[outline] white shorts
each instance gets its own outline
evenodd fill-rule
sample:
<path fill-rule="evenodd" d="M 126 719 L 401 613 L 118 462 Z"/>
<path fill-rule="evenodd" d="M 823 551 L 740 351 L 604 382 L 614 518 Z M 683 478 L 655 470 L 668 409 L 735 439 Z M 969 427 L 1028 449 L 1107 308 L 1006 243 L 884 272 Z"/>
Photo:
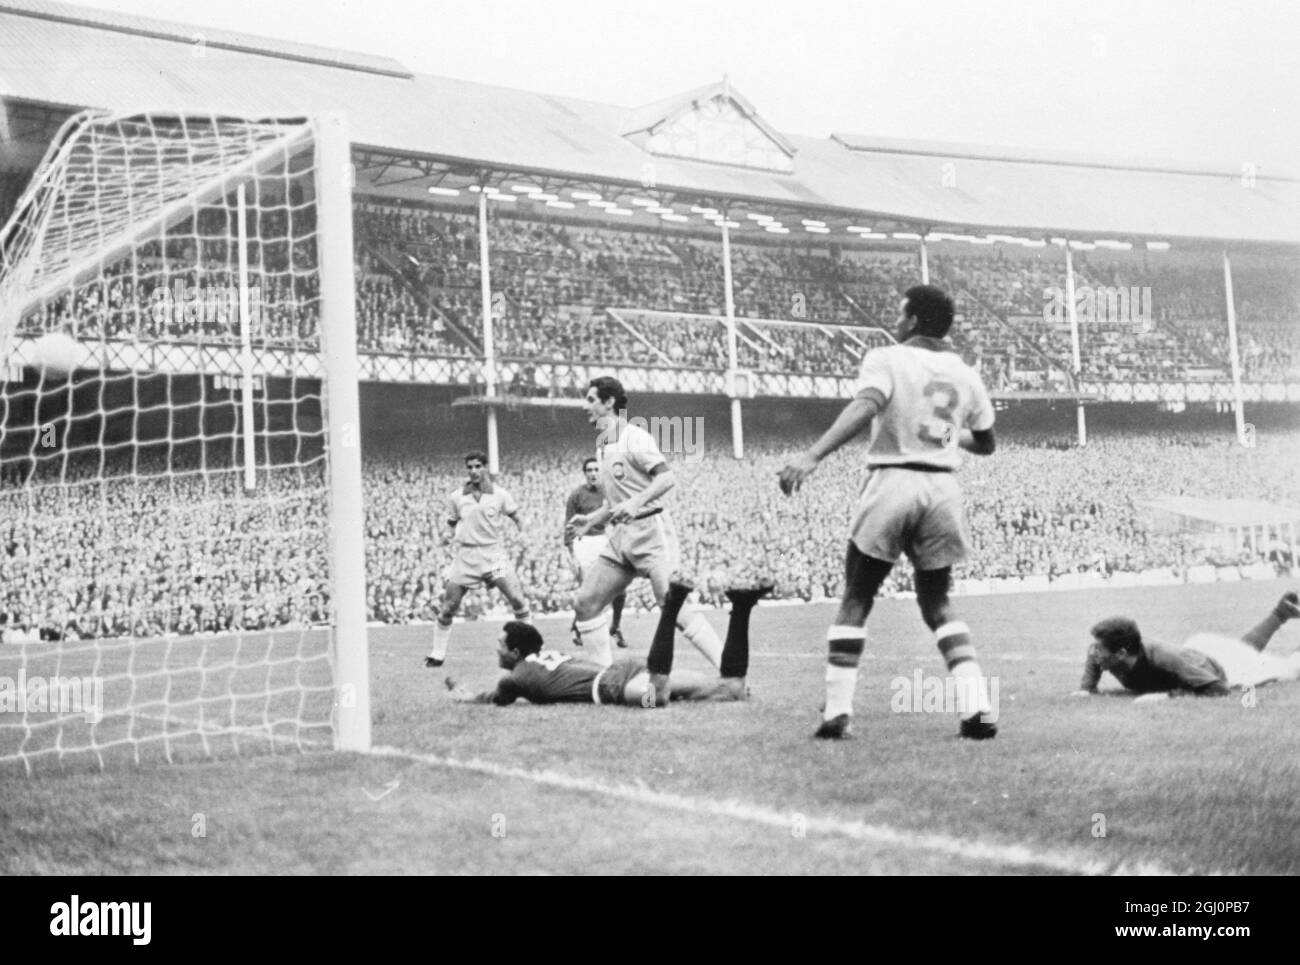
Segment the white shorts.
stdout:
<path fill-rule="evenodd" d="M 1239 640 L 1217 634 L 1201 633 L 1193 636 L 1186 641 L 1185 646 L 1211 657 L 1223 669 L 1228 687 L 1248 688 L 1280 680 L 1300 680 L 1300 652 L 1292 654 L 1288 657 L 1279 657 L 1259 651 Z"/>
<path fill-rule="evenodd" d="M 647 518 L 610 526 L 608 530 L 608 543 L 598 557 L 636 575 L 649 578 L 658 570 L 666 576 L 677 572 L 680 566 L 680 552 L 674 524 L 665 512 Z"/>
<path fill-rule="evenodd" d="M 468 589 L 483 584 L 493 586 L 503 578 L 514 575 L 514 569 L 503 548 L 498 544 L 487 547 L 460 545 L 455 548 L 452 561 L 445 573 L 446 580 Z"/>
<path fill-rule="evenodd" d="M 858 500 L 850 532 L 850 539 L 860 553 L 892 564 L 905 552 L 918 570 L 937 570 L 962 562 L 967 556 L 966 526 L 958 483 L 953 473 L 920 471 L 901 467 L 877 467 L 872 470 Z"/>
<path fill-rule="evenodd" d="M 608 544 L 608 538 L 603 534 L 578 537 L 572 543 L 573 556 L 580 575 L 586 573 L 604 550 Z"/>

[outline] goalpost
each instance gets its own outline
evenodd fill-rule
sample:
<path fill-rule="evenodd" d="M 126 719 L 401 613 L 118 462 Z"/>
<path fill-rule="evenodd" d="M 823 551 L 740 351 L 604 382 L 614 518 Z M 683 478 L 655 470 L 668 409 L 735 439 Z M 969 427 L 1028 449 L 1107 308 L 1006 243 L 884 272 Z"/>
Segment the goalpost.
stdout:
<path fill-rule="evenodd" d="M 65 123 L 0 234 L 0 634 L 0 765 L 87 756 L 99 764 L 314 747 L 369 750 L 370 726 L 349 142 L 344 117 L 270 118 L 85 111 Z M 79 342 L 76 363 L 47 357 L 51 331 Z"/>

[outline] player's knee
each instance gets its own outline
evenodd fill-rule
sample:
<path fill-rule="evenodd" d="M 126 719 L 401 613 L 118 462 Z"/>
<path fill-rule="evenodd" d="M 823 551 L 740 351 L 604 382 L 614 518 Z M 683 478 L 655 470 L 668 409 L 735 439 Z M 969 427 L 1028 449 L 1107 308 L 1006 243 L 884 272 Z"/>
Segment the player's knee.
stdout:
<path fill-rule="evenodd" d="M 590 620 L 599 615 L 603 609 L 597 596 L 589 592 L 579 592 L 575 600 L 575 618 L 580 621 Z"/>

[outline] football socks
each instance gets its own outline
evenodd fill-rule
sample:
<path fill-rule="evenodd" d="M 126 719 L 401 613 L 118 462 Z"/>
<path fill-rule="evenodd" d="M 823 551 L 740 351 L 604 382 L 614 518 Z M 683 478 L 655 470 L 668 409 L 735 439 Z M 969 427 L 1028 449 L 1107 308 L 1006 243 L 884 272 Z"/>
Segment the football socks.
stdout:
<path fill-rule="evenodd" d="M 585 647 L 589 652 L 589 658 L 603 666 L 609 666 L 612 662 L 611 644 L 608 623 L 603 613 L 590 620 L 577 622 L 576 627 Z"/>
<path fill-rule="evenodd" d="M 839 716 L 851 714 L 859 663 L 865 644 L 866 634 L 865 627 L 839 626 L 831 626 L 828 632 L 828 656 L 825 679 L 826 685 L 826 699 L 823 715 L 824 721 L 830 721 Z"/>

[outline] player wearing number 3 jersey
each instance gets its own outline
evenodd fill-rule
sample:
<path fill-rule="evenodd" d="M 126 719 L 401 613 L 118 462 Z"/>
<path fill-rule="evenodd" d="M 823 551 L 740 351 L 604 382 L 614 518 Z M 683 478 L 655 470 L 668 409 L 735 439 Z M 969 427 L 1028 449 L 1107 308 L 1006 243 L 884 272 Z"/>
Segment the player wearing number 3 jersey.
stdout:
<path fill-rule="evenodd" d="M 906 553 L 915 567 L 918 604 L 950 671 L 956 678 L 962 737 L 987 738 L 996 735 L 996 715 L 989 705 L 967 625 L 958 620 L 950 602 L 951 567 L 965 558 L 968 550 L 960 491 L 954 473 L 961 463 L 960 448 L 982 456 L 994 452 L 992 403 L 977 373 L 962 361 L 946 338 L 954 317 L 954 305 L 945 293 L 929 285 L 908 289 L 899 318 L 899 344 L 869 351 L 863 360 L 854 399 L 812 448 L 794 459 L 779 473 L 782 490 L 790 496 L 822 460 L 870 425 L 872 430 L 866 453 L 868 476 L 854 511 L 847 554 L 844 596 L 834 625 L 830 628 L 824 719 L 815 736 L 826 738 L 848 737 L 858 664 L 866 641 L 865 625 L 875 596 L 900 554 Z"/>

